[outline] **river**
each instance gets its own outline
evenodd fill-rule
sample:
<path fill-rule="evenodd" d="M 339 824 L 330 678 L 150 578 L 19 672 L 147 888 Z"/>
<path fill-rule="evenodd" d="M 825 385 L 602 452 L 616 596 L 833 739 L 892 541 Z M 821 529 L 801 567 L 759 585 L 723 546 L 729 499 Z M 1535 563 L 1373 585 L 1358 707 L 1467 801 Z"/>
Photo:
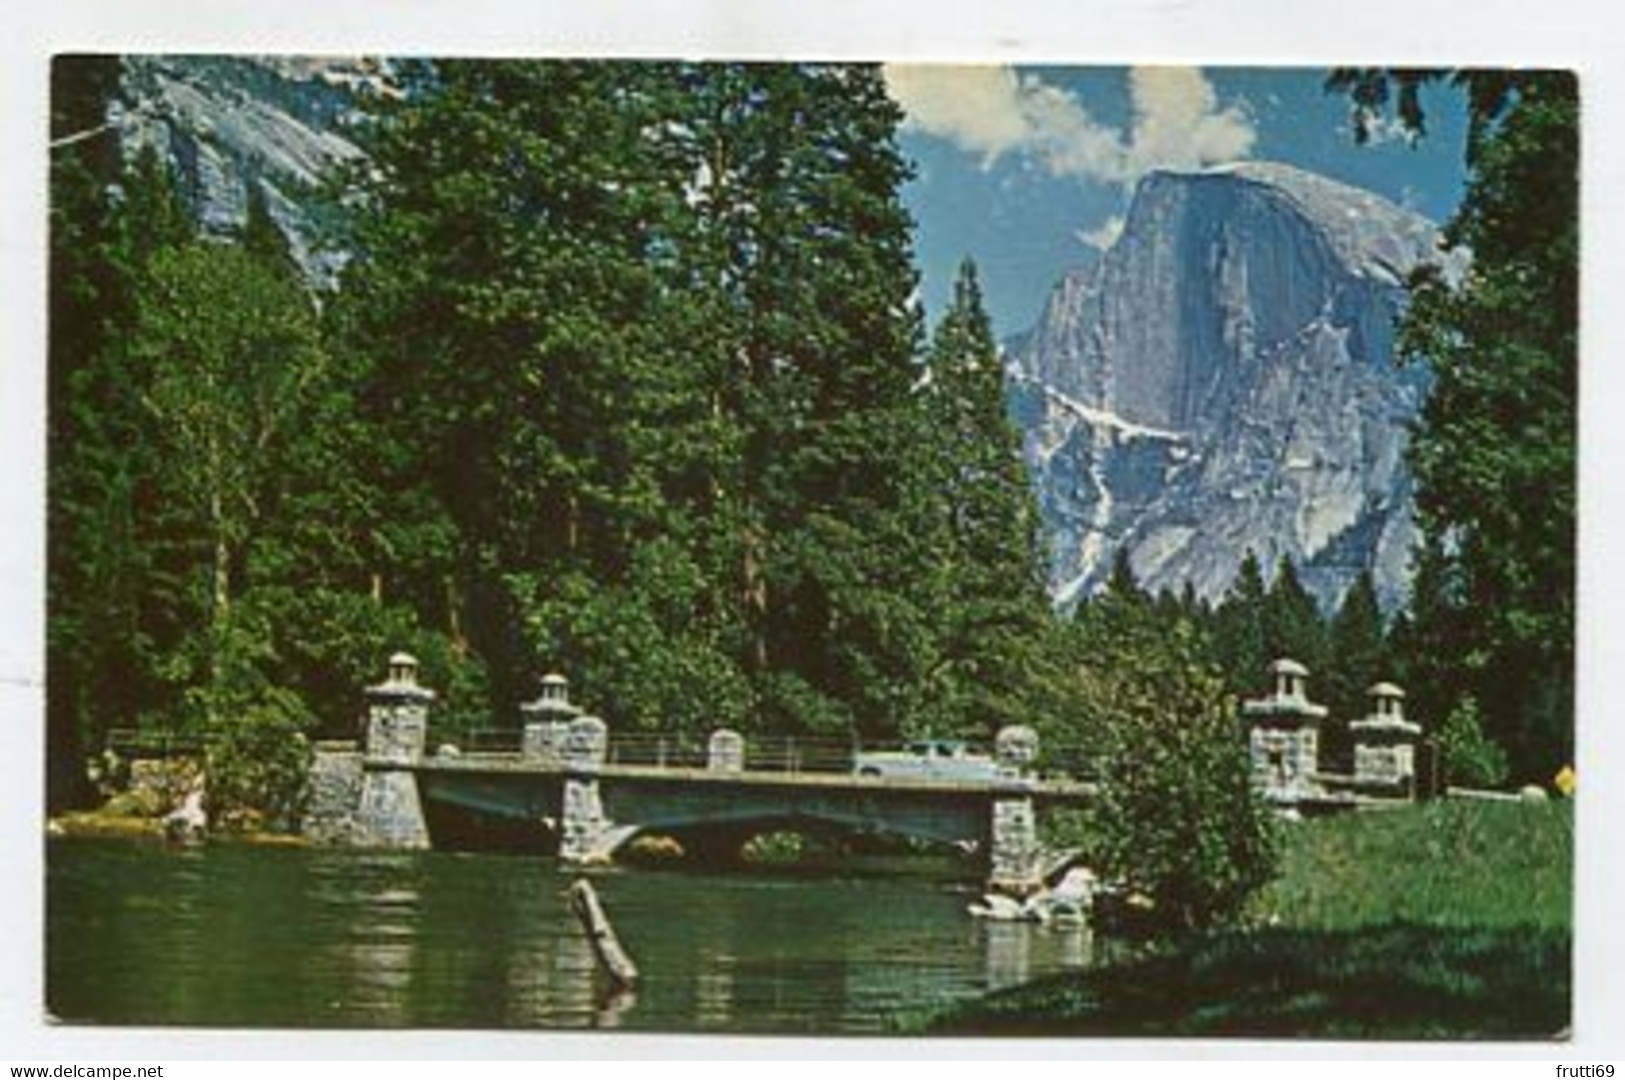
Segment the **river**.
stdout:
<path fill-rule="evenodd" d="M 66 1023 L 202 1026 L 504 1028 L 609 1028 L 669 1032 L 879 1033 L 900 1014 L 1090 963 L 1088 931 L 986 924 L 965 913 L 977 890 L 962 867 L 924 858 L 769 871 L 607 870 L 592 878 L 620 936 L 643 973 L 635 994 L 607 1001 L 591 953 L 563 895 L 570 879 L 551 859 L 474 854 L 357 852 L 225 843 L 181 850 L 127 842 L 59 839 L 48 843 L 46 939 L 48 1010 Z"/>

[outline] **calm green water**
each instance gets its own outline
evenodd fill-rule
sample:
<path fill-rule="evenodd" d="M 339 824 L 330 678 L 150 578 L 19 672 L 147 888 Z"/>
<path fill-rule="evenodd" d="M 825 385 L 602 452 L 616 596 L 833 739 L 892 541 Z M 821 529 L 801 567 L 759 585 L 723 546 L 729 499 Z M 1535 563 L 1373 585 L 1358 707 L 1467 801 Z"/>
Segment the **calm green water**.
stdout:
<path fill-rule="evenodd" d="M 1089 962 L 1088 934 L 979 923 L 964 912 L 975 886 L 940 869 L 711 874 L 642 870 L 607 872 L 595 878 L 601 899 L 644 976 L 635 996 L 605 1003 L 590 951 L 565 903 L 566 877 L 551 860 L 487 855 L 359 853 L 222 844 L 187 850 L 118 842 L 56 840 L 47 850 L 47 991 L 49 1012 L 66 1022 L 159 1025 L 559 1028 L 610 1027 L 658 1031 L 875 1032 L 899 1011 L 969 996 Z"/>

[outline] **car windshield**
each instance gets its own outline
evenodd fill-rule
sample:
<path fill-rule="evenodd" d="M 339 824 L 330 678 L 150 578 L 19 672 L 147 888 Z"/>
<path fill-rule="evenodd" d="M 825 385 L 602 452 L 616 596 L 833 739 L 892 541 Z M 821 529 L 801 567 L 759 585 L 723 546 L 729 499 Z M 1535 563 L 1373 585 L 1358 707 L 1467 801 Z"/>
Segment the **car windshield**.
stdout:
<path fill-rule="evenodd" d="M 968 749 L 963 742 L 947 740 L 919 740 L 905 744 L 904 749 L 908 753 L 920 756 L 953 757 L 964 756 Z"/>

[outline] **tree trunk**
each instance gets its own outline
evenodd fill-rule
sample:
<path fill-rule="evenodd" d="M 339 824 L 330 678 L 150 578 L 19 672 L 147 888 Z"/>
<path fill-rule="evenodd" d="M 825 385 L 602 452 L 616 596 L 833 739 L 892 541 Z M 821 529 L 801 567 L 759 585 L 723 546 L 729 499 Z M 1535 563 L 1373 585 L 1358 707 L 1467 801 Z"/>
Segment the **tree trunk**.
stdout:
<path fill-rule="evenodd" d="M 463 629 L 461 615 L 462 597 L 454 575 L 448 575 L 444 580 L 444 595 L 446 607 L 447 633 L 455 652 L 460 656 L 466 655 L 470 646 Z"/>
<path fill-rule="evenodd" d="M 610 980 L 614 989 L 631 989 L 639 978 L 638 969 L 620 943 L 592 885 L 586 879 L 577 879 L 571 886 L 569 892 L 571 906 L 589 939 L 595 956 Z"/>
<path fill-rule="evenodd" d="M 747 670 L 754 674 L 764 672 L 768 666 L 767 639 L 766 634 L 769 609 L 767 584 L 763 570 L 762 540 L 760 530 L 752 523 L 747 523 L 741 534 L 741 556 L 742 600 L 748 641 L 745 660 Z"/>

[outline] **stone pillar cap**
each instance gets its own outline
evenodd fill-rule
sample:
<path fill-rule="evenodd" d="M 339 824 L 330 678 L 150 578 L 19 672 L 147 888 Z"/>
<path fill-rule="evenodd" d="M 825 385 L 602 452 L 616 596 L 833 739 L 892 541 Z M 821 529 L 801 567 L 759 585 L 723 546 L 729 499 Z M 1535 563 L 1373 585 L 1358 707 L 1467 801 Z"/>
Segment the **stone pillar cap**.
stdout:
<path fill-rule="evenodd" d="M 1368 688 L 1367 693 L 1372 696 L 1402 699 L 1406 697 L 1404 690 L 1391 682 L 1383 681 L 1375 684 Z"/>
<path fill-rule="evenodd" d="M 1277 675 L 1284 674 L 1300 676 L 1306 676 L 1310 673 L 1305 666 L 1295 660 L 1285 657 L 1281 657 L 1272 662 L 1269 667 L 1270 672 Z"/>
<path fill-rule="evenodd" d="M 369 696 L 412 698 L 428 701 L 435 698 L 435 692 L 417 684 L 418 660 L 405 651 L 397 651 L 389 656 L 387 676 L 385 682 L 366 688 Z"/>

